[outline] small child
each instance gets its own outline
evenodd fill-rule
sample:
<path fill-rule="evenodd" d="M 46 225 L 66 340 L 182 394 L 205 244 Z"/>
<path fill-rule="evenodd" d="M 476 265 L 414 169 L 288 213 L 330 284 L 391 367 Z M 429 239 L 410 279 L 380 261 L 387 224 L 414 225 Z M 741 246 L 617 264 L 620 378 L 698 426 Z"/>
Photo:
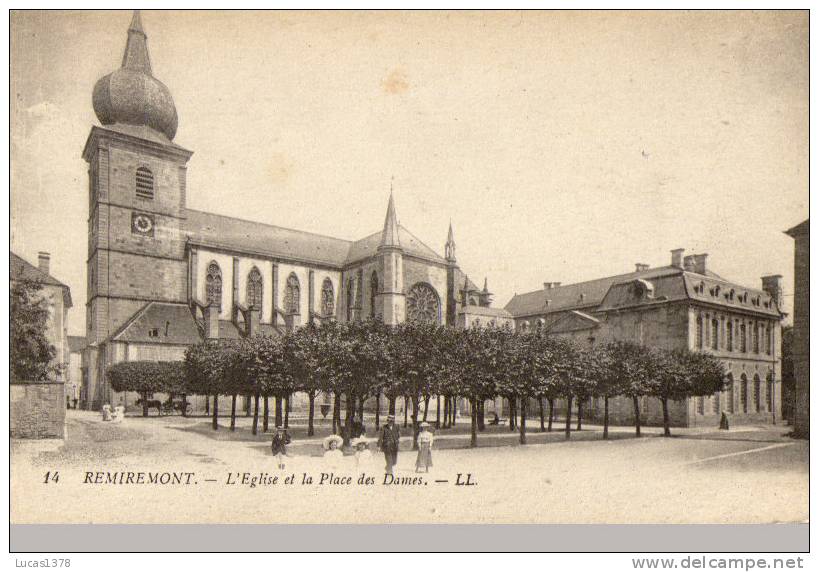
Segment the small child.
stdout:
<path fill-rule="evenodd" d="M 280 426 L 276 426 L 276 431 L 273 437 L 271 447 L 272 452 L 277 458 L 278 468 L 282 471 L 285 467 L 282 457 L 287 456 L 286 447 L 291 441 L 291 439 L 287 431 Z"/>
<path fill-rule="evenodd" d="M 368 447 L 367 439 L 360 437 L 353 441 L 352 443 L 355 448 L 355 452 L 356 466 L 359 468 L 368 466 L 372 459 L 372 454 Z"/>

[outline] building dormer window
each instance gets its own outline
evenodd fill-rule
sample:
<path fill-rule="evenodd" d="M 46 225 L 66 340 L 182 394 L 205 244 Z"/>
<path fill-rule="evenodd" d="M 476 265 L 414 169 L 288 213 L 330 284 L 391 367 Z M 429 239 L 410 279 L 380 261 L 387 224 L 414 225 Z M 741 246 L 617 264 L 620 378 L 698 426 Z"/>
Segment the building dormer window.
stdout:
<path fill-rule="evenodd" d="M 154 199 L 154 177 L 152 171 L 146 167 L 140 167 L 136 169 L 135 182 L 136 197 L 144 199 Z"/>

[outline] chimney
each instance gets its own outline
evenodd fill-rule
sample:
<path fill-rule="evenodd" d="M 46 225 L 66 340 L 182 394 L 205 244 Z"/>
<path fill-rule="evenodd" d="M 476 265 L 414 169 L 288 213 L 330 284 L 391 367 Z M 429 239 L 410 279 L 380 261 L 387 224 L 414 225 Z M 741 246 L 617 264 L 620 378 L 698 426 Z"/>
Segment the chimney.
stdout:
<path fill-rule="evenodd" d="M 543 286 L 545 290 L 550 290 L 560 286 L 562 282 L 545 282 L 544 281 Z"/>
<path fill-rule="evenodd" d="M 684 256 L 683 263 L 683 269 L 689 272 L 694 272 L 695 265 L 694 260 L 694 255 Z"/>
<path fill-rule="evenodd" d="M 776 303 L 777 307 L 781 309 L 783 302 L 782 279 L 782 275 L 769 275 L 761 277 L 762 285 L 762 289 L 771 296 Z"/>
<path fill-rule="evenodd" d="M 219 307 L 215 304 L 211 304 L 204 308 L 204 312 L 203 313 L 204 317 L 205 337 L 208 339 L 218 339 L 219 335 Z"/>
<path fill-rule="evenodd" d="M 671 250 L 671 266 L 682 269 L 683 267 L 683 256 L 685 249 L 681 248 Z"/>
<path fill-rule="evenodd" d="M 40 251 L 42 252 L 38 252 L 38 266 L 39 270 L 46 274 L 50 275 L 50 255 L 48 252 L 44 252 Z"/>
<path fill-rule="evenodd" d="M 636 263 L 635 266 L 635 271 L 638 272 L 643 272 L 648 270 L 649 269 L 649 265 L 648 264 L 640 263 Z"/>
<path fill-rule="evenodd" d="M 708 254 L 702 253 L 704 254 L 697 254 L 692 256 L 693 260 L 694 269 L 693 271 L 698 274 L 705 275 L 707 268 L 707 260 Z"/>

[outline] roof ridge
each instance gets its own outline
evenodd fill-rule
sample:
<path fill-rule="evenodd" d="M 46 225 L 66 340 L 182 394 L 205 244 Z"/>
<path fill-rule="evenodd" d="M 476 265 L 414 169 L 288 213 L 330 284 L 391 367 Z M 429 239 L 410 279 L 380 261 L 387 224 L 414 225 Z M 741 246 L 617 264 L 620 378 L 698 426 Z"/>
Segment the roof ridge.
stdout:
<path fill-rule="evenodd" d="M 153 301 L 149 301 L 141 308 L 136 312 L 113 334 L 108 338 L 111 340 L 115 340 L 119 336 L 125 332 L 134 322 L 146 312 L 149 307 L 157 302 Z"/>
<path fill-rule="evenodd" d="M 269 223 L 241 218 L 235 216 L 209 212 L 197 209 L 187 208 L 185 210 L 206 215 L 234 220 L 240 222 L 260 225 L 268 227 L 300 233 L 313 236 L 316 236 L 350 244 L 357 242 L 350 240 L 310 231 L 303 230 L 290 227 L 286 227 Z"/>
<path fill-rule="evenodd" d="M 45 277 L 52 281 L 54 281 L 49 284 L 59 286 L 70 289 L 70 287 L 52 275 L 43 271 L 37 266 L 29 262 L 21 256 L 11 251 L 9 251 L 10 256 L 14 257 L 27 266 L 36 273 Z"/>

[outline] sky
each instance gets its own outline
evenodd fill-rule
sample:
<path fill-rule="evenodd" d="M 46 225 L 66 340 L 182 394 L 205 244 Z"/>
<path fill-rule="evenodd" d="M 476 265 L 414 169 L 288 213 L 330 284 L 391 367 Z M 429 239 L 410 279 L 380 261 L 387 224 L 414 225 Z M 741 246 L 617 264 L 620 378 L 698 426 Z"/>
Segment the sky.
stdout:
<path fill-rule="evenodd" d="M 762 274 L 783 274 L 786 312 L 792 312 L 793 240 L 782 232 L 808 218 L 808 12 L 292 12 L 142 12 L 154 75 L 171 89 L 179 117 L 177 144 L 195 152 L 188 166 L 188 207 L 354 240 L 381 229 L 392 184 L 399 222 L 441 254 L 451 219 L 460 267 L 479 285 L 486 276 L 497 306 L 504 306 L 513 295 L 541 288 L 543 281 L 569 283 L 633 271 L 635 263 L 667 266 L 671 249 L 709 253 L 708 268 L 733 281 L 759 289 Z M 88 200 L 87 166 L 80 156 L 91 127 L 98 124 L 90 102 L 95 81 L 120 66 L 131 15 L 128 11 L 25 11 L 11 14 L 11 249 L 36 265 L 37 251 L 50 251 L 52 274 L 70 286 L 75 307 L 69 312 L 69 333 L 84 335 Z"/>

